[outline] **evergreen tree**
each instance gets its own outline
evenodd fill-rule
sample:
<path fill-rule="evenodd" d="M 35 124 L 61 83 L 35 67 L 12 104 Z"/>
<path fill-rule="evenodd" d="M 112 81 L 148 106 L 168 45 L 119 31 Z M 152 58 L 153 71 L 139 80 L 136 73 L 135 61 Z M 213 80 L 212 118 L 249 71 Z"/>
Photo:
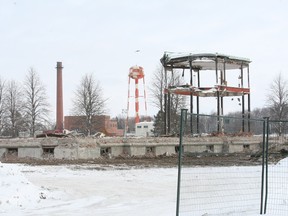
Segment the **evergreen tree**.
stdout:
<path fill-rule="evenodd" d="M 155 136 L 160 136 L 161 134 L 165 134 L 164 126 L 162 125 L 164 125 L 164 121 L 163 117 L 165 116 L 165 113 L 160 110 L 160 112 L 159 110 L 156 116 L 154 116 L 154 125 L 153 123 L 154 128 L 153 132 Z"/>

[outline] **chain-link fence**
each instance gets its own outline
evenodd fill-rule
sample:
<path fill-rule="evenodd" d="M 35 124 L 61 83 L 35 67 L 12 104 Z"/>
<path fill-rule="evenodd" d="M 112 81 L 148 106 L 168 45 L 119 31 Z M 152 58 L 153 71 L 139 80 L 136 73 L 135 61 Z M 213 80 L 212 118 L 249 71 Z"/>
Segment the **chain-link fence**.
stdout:
<path fill-rule="evenodd" d="M 267 171 L 267 202 L 266 213 L 273 215 L 287 215 L 288 209 L 288 146 L 288 121 L 272 121 L 267 119 L 268 124 L 267 133 L 267 138 L 268 142 L 267 149 L 267 160 L 268 164 Z"/>
<path fill-rule="evenodd" d="M 182 110 L 181 114 L 180 129 L 179 156 L 177 200 L 176 215 L 256 215 L 268 213 L 274 215 L 286 215 L 288 211 L 287 169 L 288 163 L 284 158 L 287 152 L 286 143 L 286 122 L 278 123 L 270 121 L 268 118 L 258 119 L 253 119 L 230 117 L 223 117 L 208 115 L 197 115 L 187 113 L 187 110 Z"/>

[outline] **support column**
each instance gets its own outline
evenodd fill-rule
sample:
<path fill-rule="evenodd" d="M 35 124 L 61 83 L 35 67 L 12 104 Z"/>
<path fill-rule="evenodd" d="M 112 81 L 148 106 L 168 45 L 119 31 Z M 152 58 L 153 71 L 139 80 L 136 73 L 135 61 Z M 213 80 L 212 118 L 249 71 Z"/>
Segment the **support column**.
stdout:
<path fill-rule="evenodd" d="M 217 131 L 219 134 L 221 126 L 219 125 L 221 124 L 220 121 L 220 100 L 219 87 L 217 90 Z M 215 61 L 215 68 L 216 78 L 216 82 L 217 86 L 219 84 L 218 71 L 218 59 L 216 56 Z"/>
<path fill-rule="evenodd" d="M 171 132 L 171 95 L 169 91 L 167 97 L 168 95 L 168 102 L 167 100 L 168 108 L 168 116 L 167 129 L 169 135 Z"/>
<path fill-rule="evenodd" d="M 167 112 L 168 114 L 167 103 L 167 94 L 169 93 L 164 92 L 164 126 L 163 124 L 164 130 L 164 132 L 167 136 L 168 131 L 167 130 L 167 121 L 168 117 L 166 116 L 168 116 Z M 167 71 L 165 67 L 164 71 L 165 69 L 164 80 L 164 89 L 168 90 L 166 89 L 168 89 L 167 84 Z"/>
<path fill-rule="evenodd" d="M 248 86 L 249 90 L 248 99 L 248 132 L 252 131 L 251 130 L 250 120 L 251 116 L 251 111 L 250 96 L 250 79 L 249 68 L 249 64 L 247 67 L 247 74 Z"/>
<path fill-rule="evenodd" d="M 193 134 L 193 114 L 192 116 L 193 112 L 193 96 L 194 95 L 190 94 L 190 133 Z M 193 72 L 192 65 L 192 61 L 190 58 L 189 62 L 190 72 L 190 84 L 192 87 L 193 83 Z"/>
<path fill-rule="evenodd" d="M 243 93 L 242 96 L 242 132 L 245 132 L 245 98 Z M 243 62 L 241 65 L 241 87 L 242 89 L 244 85 L 243 84 Z"/>
<path fill-rule="evenodd" d="M 200 105 L 199 100 L 199 96 L 197 96 L 196 100 L 197 98 L 197 134 L 199 134 L 199 116 L 200 112 L 199 114 Z M 197 78 L 198 80 L 197 79 L 198 87 L 200 87 L 200 70 L 198 70 Z"/>
<path fill-rule="evenodd" d="M 220 101 L 221 99 L 220 104 L 220 115 L 223 116 L 224 114 L 224 105 L 223 98 L 224 100 L 223 95 L 222 93 L 223 93 L 221 90 Z M 224 83 L 224 75 L 222 69 L 220 72 L 220 81 L 221 79 L 220 83 L 221 87 Z M 221 127 L 223 126 L 222 124 Z"/>

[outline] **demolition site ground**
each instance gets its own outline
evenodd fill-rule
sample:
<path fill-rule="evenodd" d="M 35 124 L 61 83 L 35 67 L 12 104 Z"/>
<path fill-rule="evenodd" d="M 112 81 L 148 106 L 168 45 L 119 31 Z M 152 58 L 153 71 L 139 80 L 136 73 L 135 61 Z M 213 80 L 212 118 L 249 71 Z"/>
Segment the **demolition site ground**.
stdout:
<path fill-rule="evenodd" d="M 31 165 L 65 165 L 76 164 L 83 165 L 87 164 L 92 165 L 98 165 L 99 169 L 112 166 L 119 169 L 124 167 L 129 168 L 153 168 L 164 167 L 162 168 L 176 167 L 178 164 L 178 154 L 174 154 L 169 156 L 165 155 L 155 156 L 154 155 L 136 156 L 122 156 L 112 157 L 108 155 L 96 159 L 82 160 L 61 160 L 52 158 L 44 159 L 25 158 L 21 158 L 10 156 L 1 158 L 1 163 L 21 163 Z M 202 153 L 186 153 L 182 158 L 182 165 L 191 167 L 196 166 L 246 166 L 261 165 L 262 161 L 262 153 L 255 154 L 237 153 L 224 154 Z M 283 158 L 287 156 L 286 154 L 274 153 L 275 154 L 270 154 L 268 159 L 269 163 L 276 163 Z"/>

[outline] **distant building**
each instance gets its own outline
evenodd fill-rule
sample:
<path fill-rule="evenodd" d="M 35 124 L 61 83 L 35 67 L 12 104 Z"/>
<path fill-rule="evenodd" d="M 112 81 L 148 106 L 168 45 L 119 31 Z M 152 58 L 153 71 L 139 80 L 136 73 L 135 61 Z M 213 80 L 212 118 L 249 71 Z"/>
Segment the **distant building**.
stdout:
<path fill-rule="evenodd" d="M 113 119 L 110 119 L 110 116 L 104 115 L 96 115 L 98 116 L 93 116 L 92 121 L 92 126 L 91 135 L 96 134 L 94 133 L 99 132 L 103 133 L 108 136 L 123 136 L 124 130 L 122 129 L 118 129 L 117 121 Z M 64 125 L 65 129 L 72 131 L 74 130 L 79 132 L 86 133 L 86 129 L 85 124 L 86 117 L 84 116 L 65 116 L 64 119 Z"/>
<path fill-rule="evenodd" d="M 142 122 L 136 123 L 135 131 L 135 135 L 138 136 L 142 136 L 146 137 L 148 136 L 152 136 L 155 134 L 153 133 L 154 127 L 154 122 L 147 122 L 146 121 Z"/>

